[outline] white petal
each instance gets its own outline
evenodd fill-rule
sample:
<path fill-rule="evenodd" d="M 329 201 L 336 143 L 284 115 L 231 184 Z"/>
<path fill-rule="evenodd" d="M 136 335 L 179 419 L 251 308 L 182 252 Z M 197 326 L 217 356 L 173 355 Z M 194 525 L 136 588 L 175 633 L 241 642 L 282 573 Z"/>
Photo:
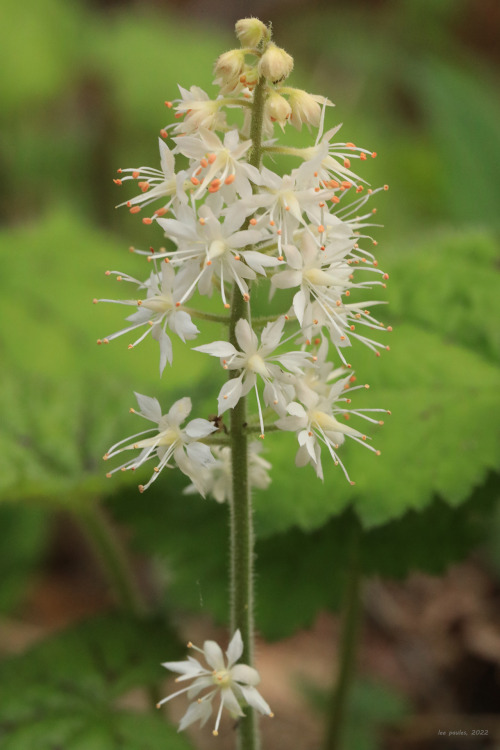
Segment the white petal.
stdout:
<path fill-rule="evenodd" d="M 210 667 L 218 671 L 225 669 L 225 664 L 222 650 L 216 642 L 212 640 L 204 641 L 203 649 L 206 660 Z"/>
<path fill-rule="evenodd" d="M 158 423 L 162 415 L 160 404 L 156 398 L 152 398 L 135 392 L 135 395 L 140 408 L 141 413 L 148 419 Z"/>
<path fill-rule="evenodd" d="M 240 631 L 238 628 L 235 632 L 227 648 L 226 653 L 228 660 L 228 667 L 230 667 L 238 661 L 241 656 L 243 652 L 243 642 Z"/>
<path fill-rule="evenodd" d="M 190 459 L 195 462 L 203 466 L 205 466 L 215 461 L 210 449 L 207 445 L 197 442 L 187 445 L 186 451 Z"/>
<path fill-rule="evenodd" d="M 240 689 L 248 705 L 250 705 L 261 713 L 267 715 L 271 715 L 272 713 L 270 707 L 264 699 L 257 690 L 253 687 L 249 687 L 239 686 Z"/>
<path fill-rule="evenodd" d="M 228 357 L 237 353 L 236 349 L 233 345 L 226 341 L 215 341 L 210 344 L 204 345 L 198 347 L 194 347 L 193 350 L 208 354 L 212 356 L 223 357 Z"/>
<path fill-rule="evenodd" d="M 186 426 L 185 431 L 188 436 L 192 438 L 199 438 L 206 437 L 217 429 L 215 425 L 211 422 L 202 418 L 197 418 L 190 421 Z"/>
<path fill-rule="evenodd" d="M 202 726 L 207 722 L 212 712 L 212 703 L 208 700 L 204 700 L 199 703 L 197 702 L 191 704 L 182 718 L 180 722 L 178 731 L 182 731 L 193 723 L 199 720 Z"/>
<path fill-rule="evenodd" d="M 291 402 L 287 408 L 287 412 L 291 415 L 302 418 L 306 418 L 307 414 L 305 410 L 302 405 L 297 402 Z"/>
<path fill-rule="evenodd" d="M 242 351 L 247 353 L 252 350 L 256 350 L 258 345 L 258 340 L 256 335 L 251 328 L 249 322 L 242 318 L 236 322 L 235 333 L 237 341 Z"/>
<path fill-rule="evenodd" d="M 283 289 L 292 288 L 300 285 L 302 281 L 302 275 L 300 271 L 292 270 L 288 270 L 277 273 L 271 279 L 271 283 L 277 288 Z"/>
<path fill-rule="evenodd" d="M 184 397 L 173 404 L 171 408 L 168 413 L 168 419 L 170 423 L 177 426 L 188 416 L 191 411 L 192 407 L 192 403 L 190 397 Z"/>
<path fill-rule="evenodd" d="M 230 687 L 221 690 L 221 695 L 223 704 L 233 718 L 239 716 L 245 716 L 240 706 L 236 697 Z"/>
<path fill-rule="evenodd" d="M 188 657 L 188 660 L 162 663 L 163 666 L 171 671 L 184 675 L 187 675 L 190 679 L 206 672 L 198 661 L 193 657 Z"/>
<path fill-rule="evenodd" d="M 231 677 L 234 681 L 251 686 L 257 686 L 260 682 L 260 676 L 257 670 L 245 664 L 236 664 L 231 670 Z"/>
<path fill-rule="evenodd" d="M 242 375 L 239 378 L 231 379 L 226 382 L 221 389 L 218 397 L 219 415 L 223 414 L 226 410 L 234 407 L 238 402 L 241 396 L 242 390 Z"/>
<path fill-rule="evenodd" d="M 266 348 L 269 352 L 273 350 L 278 346 L 281 339 L 285 322 L 285 316 L 281 316 L 275 321 L 267 324 L 263 330 L 261 336 L 261 340 L 262 346 Z"/>
<path fill-rule="evenodd" d="M 301 326 L 303 321 L 304 316 L 304 312 L 306 305 L 306 298 L 305 294 L 301 288 L 295 295 L 293 299 L 293 305 L 294 311 Z"/>

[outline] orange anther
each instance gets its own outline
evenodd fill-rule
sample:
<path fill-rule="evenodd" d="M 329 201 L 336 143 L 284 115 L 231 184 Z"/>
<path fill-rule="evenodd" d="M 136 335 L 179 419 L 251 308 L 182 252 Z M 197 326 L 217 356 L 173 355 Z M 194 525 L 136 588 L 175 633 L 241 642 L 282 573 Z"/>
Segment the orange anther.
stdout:
<path fill-rule="evenodd" d="M 165 101 L 165 106 L 168 108 L 172 108 L 172 102 L 170 101 Z"/>
<path fill-rule="evenodd" d="M 348 189 L 353 186 L 352 185 L 350 182 L 346 181 L 342 181 L 341 186 L 341 187 L 345 189 Z"/>
<path fill-rule="evenodd" d="M 345 144 L 346 148 L 353 149 L 355 149 L 356 148 L 354 143 L 350 142 L 348 142 Z"/>
<path fill-rule="evenodd" d="M 337 196 L 333 196 L 331 200 L 331 204 L 332 203 L 336 204 L 340 202 L 340 198 Z"/>
<path fill-rule="evenodd" d="M 206 168 L 208 166 L 208 162 L 206 158 L 202 158 L 200 162 L 200 164 L 202 168 Z"/>
<path fill-rule="evenodd" d="M 143 218 L 142 221 L 144 224 L 149 225 L 153 223 L 153 219 L 149 217 L 145 217 L 147 218 Z"/>
<path fill-rule="evenodd" d="M 386 192 L 389 188 L 389 185 L 385 184 L 387 185 L 384 185 L 384 189 Z"/>
<path fill-rule="evenodd" d="M 140 175 L 140 171 L 138 170 L 134 170 L 132 173 L 132 175 L 133 179 L 137 179 Z"/>
<path fill-rule="evenodd" d="M 344 158 L 344 167 L 346 168 L 350 168 L 351 164 L 350 160 L 346 158 L 345 160 Z"/>
<path fill-rule="evenodd" d="M 113 182 L 116 184 L 121 186 L 122 184 L 122 180 L 120 179 L 113 179 Z"/>
<path fill-rule="evenodd" d="M 215 161 L 217 157 L 216 158 L 216 154 L 212 153 L 208 155 L 208 162 L 209 164 L 213 164 Z"/>
<path fill-rule="evenodd" d="M 135 206 L 129 209 L 131 214 L 135 214 L 139 212 L 140 212 L 141 208 L 140 206 Z"/>
<path fill-rule="evenodd" d="M 366 160 L 366 154 L 362 152 L 360 155 L 360 159 L 362 160 Z"/>
<path fill-rule="evenodd" d="M 257 224 L 257 220 L 255 218 L 251 218 L 249 223 L 253 226 L 255 226 Z"/>
<path fill-rule="evenodd" d="M 200 225 L 204 226 L 206 222 L 207 221 L 203 218 L 200 218 L 199 221 Z"/>
<path fill-rule="evenodd" d="M 325 228 L 321 223 L 318 227 L 318 231 L 320 234 L 324 232 L 325 230 Z"/>
<path fill-rule="evenodd" d="M 372 152 L 371 155 L 372 158 L 376 158 L 377 154 L 377 152 Z"/>
<path fill-rule="evenodd" d="M 154 214 L 159 217 L 162 217 L 169 211 L 164 207 L 156 210 L 155 210 Z"/>
<path fill-rule="evenodd" d="M 225 180 L 225 184 L 228 185 L 232 184 L 234 182 L 235 178 L 235 174 L 230 174 Z"/>
<path fill-rule="evenodd" d="M 161 129 L 160 132 L 161 137 L 166 138 L 168 137 L 168 133 L 165 129 Z"/>

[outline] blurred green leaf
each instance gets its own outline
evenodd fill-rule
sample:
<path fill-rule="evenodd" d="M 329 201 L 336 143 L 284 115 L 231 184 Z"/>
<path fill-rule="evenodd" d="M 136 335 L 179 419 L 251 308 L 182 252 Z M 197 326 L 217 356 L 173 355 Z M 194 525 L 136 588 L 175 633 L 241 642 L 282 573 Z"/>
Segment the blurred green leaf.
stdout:
<path fill-rule="evenodd" d="M 126 489 L 111 501 L 114 515 L 134 531 L 131 543 L 143 553 L 157 557 L 164 571 L 167 583 L 167 600 L 191 612 L 208 612 L 222 623 L 227 621 L 228 558 L 228 508 L 209 499 L 181 495 L 182 480 L 173 474 L 164 490 L 157 483 L 147 492 L 147 514 L 133 489 Z M 347 561 L 350 557 L 350 542 L 360 523 L 353 510 L 347 510 L 310 533 L 294 527 L 280 534 L 256 539 L 256 621 L 258 630 L 269 640 L 287 637 L 299 629 L 311 626 L 319 612 L 326 608 L 338 610 L 341 605 Z M 360 547 L 362 571 L 365 576 L 376 575 L 402 579 L 411 571 L 418 570 L 437 575 L 443 573 L 451 563 L 461 560 L 485 538 L 493 510 L 499 498 L 499 478 L 492 475 L 488 482 L 480 488 L 461 506 L 454 509 L 437 497 L 421 512 L 409 511 L 402 518 L 363 532 Z"/>
<path fill-rule="evenodd" d="M 179 648 L 175 639 L 160 623 L 145 622 L 133 623 L 111 614 L 83 623 L 34 647 L 24 654 L 7 660 L 0 664 L 0 681 L 9 688 L 3 692 L 0 722 L 0 739 L 2 750 L 24 750 L 35 746 L 41 750 L 51 750 L 55 747 L 70 747 L 75 750 L 137 750 L 138 746 L 147 750 L 168 746 L 172 750 L 188 750 L 191 746 L 174 728 L 156 715 L 142 715 L 120 709 L 116 701 L 132 688 L 152 686 L 162 677 L 161 659 Z"/>
<path fill-rule="evenodd" d="M 442 199 L 446 213 L 462 223 L 473 222 L 484 222 L 498 226 L 497 188 L 498 176 L 496 166 L 500 160 L 500 136 L 498 128 L 500 109 L 498 98 L 494 93 L 494 83 L 479 65 L 473 70 L 462 70 L 437 60 L 430 60 L 428 64 L 415 71 L 414 84 L 421 96 L 423 112 L 432 135 L 439 148 L 441 169 L 444 177 Z"/>
<path fill-rule="evenodd" d="M 21 20 L 19 4 L 14 0 L 3 0 L 0 29 L 0 67 L 6 74 L 0 78 L 0 99 L 2 103 L 2 117 L 7 116 L 19 109 L 30 110 L 39 103 L 57 96 L 72 79 L 78 66 L 78 60 L 83 49 L 85 21 L 84 5 L 80 3 L 68 3 L 63 0 L 24 0 Z"/>

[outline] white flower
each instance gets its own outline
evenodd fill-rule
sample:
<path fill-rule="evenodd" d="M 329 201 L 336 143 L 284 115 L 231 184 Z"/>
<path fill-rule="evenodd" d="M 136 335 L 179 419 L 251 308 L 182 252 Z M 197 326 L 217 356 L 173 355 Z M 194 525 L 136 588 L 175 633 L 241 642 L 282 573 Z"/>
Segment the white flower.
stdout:
<path fill-rule="evenodd" d="M 248 298 L 249 289 L 246 280 L 256 278 L 256 273 L 266 274 L 263 266 L 273 266 L 279 264 L 277 260 L 259 252 L 242 249 L 262 240 L 267 234 L 262 230 L 250 229 L 241 230 L 240 216 L 228 216 L 222 224 L 209 207 L 204 204 L 199 210 L 198 216 L 187 206 L 180 206 L 177 219 L 159 219 L 158 222 L 165 231 L 166 235 L 177 244 L 177 249 L 156 254 L 157 259 L 169 256 L 173 265 L 189 264 L 185 271 L 187 275 L 191 274 L 191 283 L 185 294 L 185 299 L 198 284 L 199 293 L 210 296 L 213 290 L 213 276 L 219 279 L 221 296 L 225 306 L 229 307 L 225 292 L 225 282 L 236 282 L 242 295 Z"/>
<path fill-rule="evenodd" d="M 206 489 L 206 493 L 212 496 L 217 502 L 221 503 L 232 500 L 232 473 L 231 450 L 229 446 L 212 446 L 212 452 L 215 460 L 204 469 L 203 478 L 203 483 Z M 271 481 L 268 471 L 272 468 L 271 464 L 259 454 L 262 444 L 254 441 L 249 444 L 248 465 L 248 481 L 252 489 L 266 489 Z M 193 484 L 184 489 L 185 494 L 191 494 L 198 491 Z"/>
<path fill-rule="evenodd" d="M 188 91 L 179 85 L 181 98 L 175 101 L 176 118 L 184 118 L 178 123 L 166 128 L 172 128 L 174 133 L 179 134 L 196 132 L 201 127 L 207 128 L 213 130 L 225 131 L 227 129 L 225 113 L 220 110 L 223 103 L 220 99 L 211 100 L 206 92 L 199 87 L 193 85 Z M 172 106 L 169 101 L 168 105 Z"/>
<path fill-rule="evenodd" d="M 240 319 L 235 326 L 235 334 L 239 349 L 229 342 L 219 341 L 193 349 L 221 358 L 224 369 L 241 371 L 237 377 L 229 379 L 222 387 L 218 397 L 219 415 L 236 405 L 242 396 L 246 395 L 253 387 L 256 394 L 262 438 L 264 433 L 264 425 L 257 384 L 257 374 L 261 377 L 265 384 L 263 393 L 265 403 L 279 413 L 283 413 L 293 394 L 290 373 L 301 374 L 301 367 L 311 360 L 310 354 L 303 351 L 293 351 L 277 355 L 272 353 L 280 344 L 286 317 L 282 316 L 277 321 L 268 324 L 262 331 L 260 345 L 257 336 L 246 319 Z M 282 367 L 290 372 L 284 374 Z"/>
<path fill-rule="evenodd" d="M 303 232 L 301 238 L 301 250 L 293 245 L 285 245 L 283 249 L 289 269 L 275 274 L 271 280 L 274 287 L 282 289 L 300 287 L 293 299 L 293 309 L 305 336 L 309 339 L 324 326 L 328 329 L 332 340 L 343 363 L 347 364 L 341 348 L 351 345 L 351 338 L 357 339 L 377 353 L 377 348 L 385 346 L 360 333 L 359 326 L 380 330 L 384 326 L 370 314 L 368 308 L 381 303 L 373 300 L 350 303 L 346 301 L 354 289 L 362 290 L 369 289 L 375 284 L 383 285 L 382 281 L 354 281 L 354 273 L 359 262 L 357 256 L 352 254 L 355 241 L 346 234 L 330 242 L 325 232 L 325 244 L 319 247 L 315 237 L 308 232 Z M 367 268 L 368 260 L 363 258 L 365 263 L 362 270 L 371 271 L 382 274 L 377 268 Z"/>
<path fill-rule="evenodd" d="M 135 180 L 141 190 L 141 194 L 121 203 L 118 207 L 125 205 L 129 207 L 132 213 L 137 213 L 143 207 L 161 198 L 167 199 L 163 206 L 155 211 L 153 217 L 143 219 L 143 223 L 150 224 L 156 218 L 165 215 L 171 206 L 177 204 L 179 200 L 186 202 L 187 198 L 184 189 L 184 184 L 187 178 L 186 172 L 175 173 L 175 157 L 163 140 L 159 138 L 159 145 L 161 165 L 161 170 L 147 167 L 121 169 L 117 170 L 122 176 L 114 181 L 118 186 L 129 180 Z"/>
<path fill-rule="evenodd" d="M 171 263 L 162 263 L 161 272 L 152 272 L 149 279 L 144 283 L 127 275 L 108 271 L 108 275 L 115 274 L 120 281 L 128 281 L 137 284 L 140 290 L 146 289 L 146 297 L 142 299 L 130 300 L 121 300 L 101 299 L 94 302 L 108 302 L 139 307 L 138 311 L 126 318 L 131 325 L 102 339 L 97 343 L 106 343 L 122 335 L 146 326 L 146 331 L 133 343 L 128 345 L 130 350 L 150 334 L 160 343 L 160 375 L 167 363 L 172 364 L 172 342 L 166 331 L 167 326 L 184 342 L 195 338 L 199 332 L 198 328 L 193 324 L 189 314 L 181 308 L 179 300 L 186 297 L 186 290 L 187 286 L 182 279 L 182 272 L 176 276 Z"/>
<path fill-rule="evenodd" d="M 126 450 L 140 450 L 139 455 L 108 473 L 108 478 L 117 471 L 135 470 L 152 457 L 158 458 L 159 462 L 147 484 L 138 486 L 141 492 L 148 488 L 166 466 L 171 468 L 170 461 L 174 461 L 181 471 L 191 479 L 200 494 L 205 495 L 205 489 L 203 485 L 203 468 L 214 460 L 209 447 L 197 440 L 205 438 L 217 429 L 212 422 L 199 418 L 193 419 L 182 430 L 180 425 L 190 413 L 192 407 L 190 397 L 185 397 L 175 402 L 166 415 L 162 415 L 160 404 L 156 399 L 135 393 L 141 411 L 131 409 L 131 412 L 137 414 L 154 423 L 156 426 L 118 442 L 110 448 L 103 458 L 107 460 Z M 157 433 L 150 437 L 140 437 L 152 432 Z"/>
<path fill-rule="evenodd" d="M 189 171 L 191 181 L 196 189 L 194 195 L 195 199 L 201 197 L 206 189 L 213 194 L 221 189 L 227 203 L 232 203 L 237 193 L 242 199 L 249 198 L 252 194 L 252 183 L 260 185 L 260 174 L 258 169 L 242 160 L 252 146 L 252 140 L 240 141 L 238 130 L 234 128 L 225 134 L 223 143 L 216 134 L 206 128 L 200 127 L 195 133 L 173 139 L 177 145 L 179 152 L 191 160 Z"/>
<path fill-rule="evenodd" d="M 348 481 L 353 484 L 337 452 L 347 436 L 380 455 L 379 451 L 366 443 L 367 435 L 337 419 L 341 416 L 345 421 L 353 414 L 373 423 L 384 424 L 379 420 L 366 416 L 366 412 L 387 412 L 381 409 L 372 409 L 352 410 L 342 404 L 350 404 L 350 398 L 340 396 L 348 389 L 351 391 L 369 386 L 357 386 L 349 388 L 355 378 L 352 374 L 334 383 L 325 394 L 324 389 L 312 390 L 310 378 L 303 384 L 297 378 L 296 387 L 298 397 L 302 403 L 292 402 L 287 407 L 288 416 L 279 419 L 274 423 L 279 429 L 296 432 L 300 448 L 296 456 L 296 466 L 302 466 L 312 463 L 319 478 L 323 479 L 323 472 L 321 462 L 321 443 L 326 445 L 335 465 L 340 465 Z"/>
<path fill-rule="evenodd" d="M 205 667 L 195 658 L 190 656 L 184 661 L 163 663 L 164 667 L 181 675 L 175 681 L 195 680 L 192 684 L 161 700 L 157 705 L 158 707 L 185 692 L 191 704 L 180 722 L 179 732 L 198 720 L 203 727 L 211 715 L 213 709 L 212 702 L 217 695 L 220 700 L 213 733 L 217 737 L 223 708 L 227 709 L 233 718 L 245 715 L 241 707 L 247 705 L 266 715 L 273 717 L 270 707 L 255 687 L 260 681 L 260 677 L 256 669 L 244 664 L 236 664 L 243 652 L 243 643 L 239 629 L 237 629 L 226 651 L 227 662 L 219 645 L 214 641 L 205 641 L 202 650 L 190 643 L 187 645 L 202 654 L 209 668 Z M 206 688 L 208 692 L 200 695 Z"/>

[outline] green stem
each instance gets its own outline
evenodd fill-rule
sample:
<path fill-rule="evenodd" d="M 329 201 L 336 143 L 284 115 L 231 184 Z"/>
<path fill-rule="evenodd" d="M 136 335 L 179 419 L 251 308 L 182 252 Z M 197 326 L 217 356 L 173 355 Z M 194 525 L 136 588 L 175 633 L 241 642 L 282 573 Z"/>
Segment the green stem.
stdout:
<path fill-rule="evenodd" d="M 360 594 L 362 580 L 360 560 L 360 542 L 361 530 L 357 522 L 352 536 L 350 565 L 347 571 L 347 577 L 342 614 L 342 618 L 340 642 L 340 660 L 336 684 L 332 693 L 331 710 L 328 717 L 324 750 L 339 750 L 342 746 L 342 736 L 345 725 L 349 693 L 355 671 L 358 640 L 360 626 L 361 604 Z"/>
<path fill-rule="evenodd" d="M 190 308 L 183 306 L 182 305 L 179 309 L 188 313 L 191 317 L 195 317 L 201 319 L 213 322 L 221 323 L 227 325 L 229 322 L 229 315 L 222 315 L 214 314 Z"/>
<path fill-rule="evenodd" d="M 136 618 L 140 618 L 144 616 L 146 608 L 139 591 L 125 552 L 117 535 L 106 515 L 96 501 L 78 512 L 77 517 L 108 579 L 110 586 L 123 610 Z"/>
<path fill-rule="evenodd" d="M 254 539 L 251 496 L 248 474 L 248 441 L 246 429 L 246 398 L 241 398 L 231 412 L 231 423 L 230 427 L 232 466 L 232 501 L 230 505 L 230 546 L 231 568 L 230 572 L 231 612 L 230 622 L 232 634 L 239 628 L 244 646 L 241 662 L 253 665 L 254 619 L 253 609 L 254 591 L 253 563 L 254 559 Z M 260 166 L 262 155 L 262 130 L 266 85 L 265 79 L 261 78 L 255 89 L 250 133 L 252 140 L 252 148 L 248 162 L 256 167 Z M 260 746 L 258 727 L 254 709 L 248 705 L 238 727 L 238 750 L 259 750 Z M 229 341 L 238 348 L 235 332 L 236 325 L 239 319 L 249 319 L 249 308 L 238 287 L 234 285 L 232 293 L 229 329 Z M 229 378 L 237 378 L 241 373 L 235 370 L 229 372 Z"/>

